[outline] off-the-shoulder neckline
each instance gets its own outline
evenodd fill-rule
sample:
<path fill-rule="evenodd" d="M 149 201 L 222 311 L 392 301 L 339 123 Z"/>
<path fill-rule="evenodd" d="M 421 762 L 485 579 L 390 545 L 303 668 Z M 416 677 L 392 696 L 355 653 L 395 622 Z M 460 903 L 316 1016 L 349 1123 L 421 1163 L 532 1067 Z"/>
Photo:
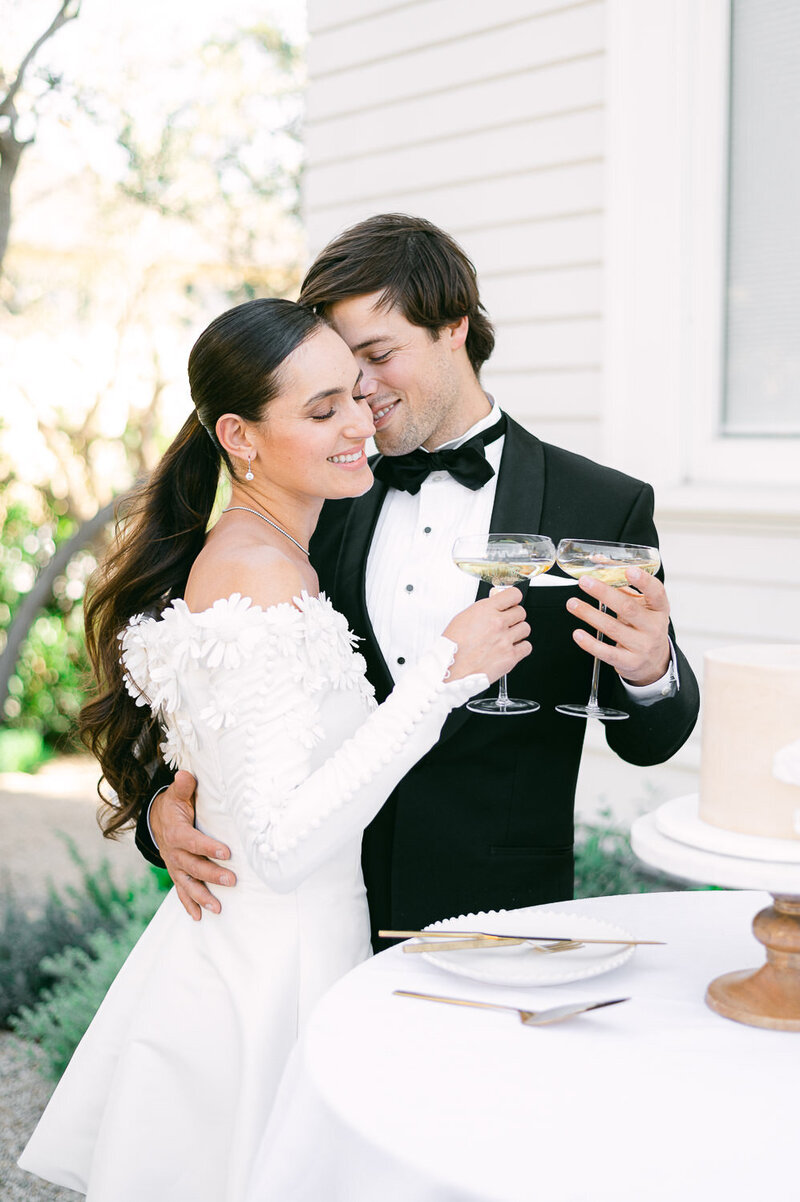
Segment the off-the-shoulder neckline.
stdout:
<path fill-rule="evenodd" d="M 304 589 L 290 601 L 281 601 L 268 606 L 257 605 L 250 597 L 243 597 L 239 591 L 217 600 L 201 611 L 190 610 L 183 598 L 176 598 L 168 604 L 159 616 L 141 615 L 138 620 L 159 622 L 172 613 L 188 619 L 198 620 L 210 616 L 217 615 L 226 610 L 236 609 L 241 613 L 269 615 L 277 611 L 288 610 L 300 617 L 306 612 L 306 607 L 311 603 L 316 603 L 327 609 L 333 610 L 332 603 L 323 591 L 318 595 L 310 594 Z"/>

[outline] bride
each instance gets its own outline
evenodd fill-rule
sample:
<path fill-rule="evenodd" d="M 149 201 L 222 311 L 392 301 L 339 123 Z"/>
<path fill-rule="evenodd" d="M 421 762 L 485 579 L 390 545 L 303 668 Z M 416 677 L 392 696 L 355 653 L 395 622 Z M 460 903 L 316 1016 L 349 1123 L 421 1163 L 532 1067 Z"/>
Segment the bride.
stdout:
<path fill-rule="evenodd" d="M 238 880 L 221 913 L 192 924 L 171 891 L 124 965 L 76 1052 L 19 1162 L 21 1167 L 100 1202 L 139 1202 L 150 1194 L 177 1202 L 235 1202 L 241 1196 L 289 1052 L 313 1005 L 330 984 L 369 954 L 368 913 L 360 866 L 360 835 L 398 781 L 435 742 L 447 714 L 530 653 L 527 625 L 514 588 L 476 603 L 457 616 L 381 707 L 376 707 L 353 636 L 319 589 L 307 549 L 323 500 L 361 495 L 373 482 L 363 446 L 373 430 L 369 409 L 359 396 L 356 363 L 344 342 L 308 309 L 284 300 L 255 300 L 224 313 L 200 336 L 189 357 L 189 378 L 195 409 L 138 496 L 87 606 L 87 639 L 99 689 L 82 714 L 83 731 L 116 795 L 102 818 L 107 836 L 131 824 L 160 749 L 169 766 L 189 769 L 198 780 L 197 823 L 227 841 Z M 222 468 L 233 484 L 230 503 L 209 532 L 208 524 Z"/>

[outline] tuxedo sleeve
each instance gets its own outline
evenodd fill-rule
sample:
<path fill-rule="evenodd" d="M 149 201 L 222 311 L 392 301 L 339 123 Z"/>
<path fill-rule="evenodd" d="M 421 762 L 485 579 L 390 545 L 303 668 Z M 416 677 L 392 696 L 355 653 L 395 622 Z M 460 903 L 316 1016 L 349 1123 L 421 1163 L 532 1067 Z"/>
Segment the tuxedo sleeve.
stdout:
<path fill-rule="evenodd" d="M 171 784 L 174 778 L 174 772 L 160 764 L 156 769 L 151 781 L 151 794 L 142 804 L 137 821 L 135 836 L 135 842 L 138 849 L 146 860 L 157 867 L 164 868 L 165 864 L 161 858 L 152 836 L 149 821 L 150 808 L 155 795 Z"/>
<path fill-rule="evenodd" d="M 694 674 L 679 646 L 671 620 L 668 632 L 675 649 L 677 672 L 680 686 L 674 693 L 650 705 L 633 704 L 616 672 L 606 667 L 601 674 L 601 702 L 625 710 L 631 716 L 624 722 L 613 721 L 606 724 L 606 739 L 609 746 L 625 761 L 642 766 L 654 765 L 666 761 L 679 750 L 693 730 L 699 712 L 699 688 Z M 643 484 L 619 533 L 619 541 L 658 547 L 658 537 L 653 518 L 654 500 L 652 487 Z M 664 582 L 663 565 L 656 574 Z"/>

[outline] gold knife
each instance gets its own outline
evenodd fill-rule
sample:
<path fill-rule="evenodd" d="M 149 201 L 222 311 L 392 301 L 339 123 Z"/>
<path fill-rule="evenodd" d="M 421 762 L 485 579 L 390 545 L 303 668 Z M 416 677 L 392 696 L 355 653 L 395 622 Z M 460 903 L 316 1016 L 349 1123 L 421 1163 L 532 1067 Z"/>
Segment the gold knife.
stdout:
<path fill-rule="evenodd" d="M 405 943 L 402 947 L 403 953 L 422 953 L 430 951 L 439 952 L 517 946 L 524 944 L 525 940 L 516 938 L 490 939 L 483 937 L 456 940 L 451 942 L 445 941 L 423 941 L 416 943 Z"/>
<path fill-rule="evenodd" d="M 577 940 L 584 944 L 605 944 L 635 946 L 645 945 L 664 946 L 665 941 L 656 941 L 633 939 L 589 938 L 578 935 L 557 937 L 514 934 L 508 935 L 476 931 L 441 931 L 379 930 L 379 936 L 385 938 L 418 938 L 422 939 L 467 938 L 504 942 L 508 945 L 512 942 L 561 942 Z"/>

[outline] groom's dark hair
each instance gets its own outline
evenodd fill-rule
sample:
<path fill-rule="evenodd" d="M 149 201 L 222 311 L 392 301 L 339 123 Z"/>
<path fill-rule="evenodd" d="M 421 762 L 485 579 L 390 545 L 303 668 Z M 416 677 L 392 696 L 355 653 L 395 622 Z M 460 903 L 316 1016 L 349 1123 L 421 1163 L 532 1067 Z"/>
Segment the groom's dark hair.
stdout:
<path fill-rule="evenodd" d="M 466 350 L 476 375 L 494 348 L 494 329 L 480 300 L 475 267 L 462 248 L 451 236 L 423 218 L 395 213 L 375 215 L 347 229 L 324 248 L 309 269 L 301 287 L 300 302 L 324 316 L 328 307 L 347 298 L 378 292 L 385 308 L 396 306 L 410 323 L 428 329 L 435 338 L 443 327 L 468 316 L 469 322 Z"/>

